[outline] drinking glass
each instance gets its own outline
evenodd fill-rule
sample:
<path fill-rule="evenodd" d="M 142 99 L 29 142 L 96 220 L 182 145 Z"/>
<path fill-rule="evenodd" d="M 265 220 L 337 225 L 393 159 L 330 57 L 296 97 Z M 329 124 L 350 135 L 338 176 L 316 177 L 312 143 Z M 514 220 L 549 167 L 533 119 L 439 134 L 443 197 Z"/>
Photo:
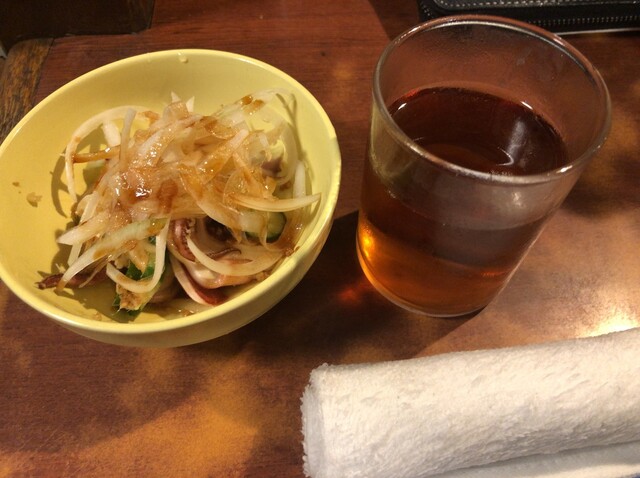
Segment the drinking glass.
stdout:
<path fill-rule="evenodd" d="M 357 252 L 362 269 L 375 288 L 390 300 L 410 310 L 432 316 L 462 316 L 482 309 L 503 289 L 553 213 L 557 210 L 589 162 L 604 142 L 610 126 L 610 100 L 603 79 L 587 59 L 566 41 L 547 31 L 512 19 L 475 15 L 463 15 L 426 22 L 403 33 L 388 45 L 380 57 L 373 77 L 373 104 L 357 232 Z"/>

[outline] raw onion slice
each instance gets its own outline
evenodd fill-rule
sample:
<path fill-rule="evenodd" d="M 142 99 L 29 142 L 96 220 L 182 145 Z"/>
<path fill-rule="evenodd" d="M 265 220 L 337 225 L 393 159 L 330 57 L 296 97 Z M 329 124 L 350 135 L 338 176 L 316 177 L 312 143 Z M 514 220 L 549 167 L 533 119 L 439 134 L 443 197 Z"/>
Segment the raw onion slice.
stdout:
<path fill-rule="evenodd" d="M 129 105 L 131 106 L 122 106 L 106 110 L 90 118 L 83 123 L 73 132 L 65 150 L 65 172 L 67 183 L 68 191 L 74 203 L 77 201 L 77 194 L 75 188 L 75 177 L 73 167 L 73 158 L 77 148 L 81 141 L 93 131 L 99 127 L 104 123 L 124 116 L 128 111 L 132 109 L 137 112 L 144 111 L 144 107 Z"/>
<path fill-rule="evenodd" d="M 267 133 L 270 143 L 273 144 L 273 152 L 281 156 L 281 163 L 285 166 L 280 175 L 276 178 L 279 185 L 283 185 L 292 180 L 300 159 L 299 149 L 295 134 L 291 125 L 286 121 L 276 112 L 270 109 L 265 108 L 262 113 L 263 119 L 268 122 L 274 125 L 273 129 Z"/>
<path fill-rule="evenodd" d="M 254 280 L 255 276 L 229 276 L 217 273 L 207 268 L 196 262 L 186 261 L 181 261 L 183 266 L 190 276 L 193 281 L 203 288 L 208 289 L 212 289 L 229 286 L 242 285 Z"/>
<path fill-rule="evenodd" d="M 152 166 L 156 164 L 161 159 L 162 155 L 168 144 L 187 128 L 191 127 L 194 123 L 200 119 L 200 115 L 193 115 L 187 118 L 170 124 L 155 133 L 144 142 L 136 151 L 136 162 Z"/>
<path fill-rule="evenodd" d="M 136 242 L 158 234 L 166 225 L 168 221 L 166 218 L 155 218 L 135 223 L 131 223 L 116 231 L 110 234 L 106 234 L 79 257 L 64 273 L 58 284 L 57 288 L 62 289 L 71 278 L 97 261 L 106 257 L 112 260 L 112 256 L 116 256 L 134 247 Z"/>
<path fill-rule="evenodd" d="M 252 252 L 251 246 L 238 246 L 241 252 L 240 257 L 234 257 L 233 260 L 229 259 L 218 260 L 211 258 L 208 254 L 198 247 L 189 235 L 186 239 L 188 246 L 198 262 L 209 269 L 220 274 L 232 276 L 243 276 L 254 275 L 269 269 L 279 260 L 282 258 L 282 253 L 278 251 L 270 251 L 258 246 L 253 246 L 256 250 Z M 239 262 L 245 260 L 248 262 Z"/>
<path fill-rule="evenodd" d="M 130 138 L 132 125 L 135 118 L 135 110 L 130 108 L 126 112 L 124 117 L 123 128 L 121 134 L 120 154 L 119 155 L 121 166 L 127 164 L 127 155 L 129 148 Z"/>
<path fill-rule="evenodd" d="M 124 106 L 105 111 L 89 119 L 76 129 L 65 150 L 65 175 L 81 222 L 58 238 L 58 242 L 71 245 L 68 268 L 57 283 L 59 289 L 78 277 L 104 272 L 117 286 L 117 290 L 133 303 L 154 294 L 164 282 L 163 274 L 174 276 L 193 301 L 215 305 L 226 298 L 226 294 L 213 292 L 219 288 L 264 279 L 281 259 L 292 252 L 312 206 L 321 199 L 321 194 L 307 194 L 306 169 L 294 131 L 293 94 L 274 87 L 247 95 L 207 116 L 194 113 L 193 98 L 185 102 L 173 93 L 170 103 L 159 113 L 135 106 Z M 93 186 L 80 199 L 75 189 L 74 163 L 88 162 L 100 174 Z M 169 237 L 170 222 L 182 219 L 195 220 L 199 226 L 186 236 L 183 251 L 188 246 L 193 255 L 183 256 L 176 249 L 174 233 Z M 77 153 L 78 145 L 99 127 L 107 148 L 97 152 Z M 143 271 L 154 261 L 156 265 L 150 278 L 135 280 L 120 272 L 132 265 Z M 278 237 L 269 242 L 269 220 L 275 213 L 286 217 Z M 223 225 L 212 228 L 204 222 L 207 217 Z M 156 238 L 153 245 L 147 240 L 149 236 Z"/>
<path fill-rule="evenodd" d="M 232 201 L 241 206 L 259 211 L 272 212 L 286 212 L 305 207 L 314 203 L 320 199 L 322 194 L 318 193 L 311 195 L 286 199 L 270 198 L 258 198 L 248 195 L 231 193 L 230 197 Z"/>
<path fill-rule="evenodd" d="M 155 252 L 155 260 L 154 273 L 150 279 L 139 280 L 135 280 L 123 274 L 116 268 L 112 264 L 108 264 L 106 268 L 106 272 L 109 278 L 125 289 L 138 294 L 142 294 L 150 292 L 157 286 L 164 270 L 164 265 L 166 249 L 167 235 L 169 227 L 169 221 L 167 220 L 165 225 L 155 239 L 156 243 Z"/>
<path fill-rule="evenodd" d="M 113 148 L 120 145 L 121 139 L 120 132 L 118 128 L 113 121 L 105 121 L 102 125 L 102 129 L 105 139 L 106 143 L 108 147 Z"/>
<path fill-rule="evenodd" d="M 88 220 L 67 231 L 57 238 L 57 242 L 61 244 L 72 245 L 82 244 L 100 234 L 104 231 L 109 215 L 106 211 L 102 211 L 88 219 Z"/>

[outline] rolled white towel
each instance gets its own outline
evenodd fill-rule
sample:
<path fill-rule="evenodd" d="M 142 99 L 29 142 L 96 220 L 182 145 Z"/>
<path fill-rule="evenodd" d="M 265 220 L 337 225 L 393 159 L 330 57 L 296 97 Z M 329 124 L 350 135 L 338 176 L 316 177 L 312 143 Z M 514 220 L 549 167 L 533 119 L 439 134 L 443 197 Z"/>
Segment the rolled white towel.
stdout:
<path fill-rule="evenodd" d="M 313 370 L 302 398 L 302 414 L 305 475 L 316 478 L 415 478 L 537 454 L 552 454 L 560 451 L 640 440 L 640 328 L 596 337 L 511 348 L 452 353 L 400 361 L 336 366 L 323 365 Z"/>

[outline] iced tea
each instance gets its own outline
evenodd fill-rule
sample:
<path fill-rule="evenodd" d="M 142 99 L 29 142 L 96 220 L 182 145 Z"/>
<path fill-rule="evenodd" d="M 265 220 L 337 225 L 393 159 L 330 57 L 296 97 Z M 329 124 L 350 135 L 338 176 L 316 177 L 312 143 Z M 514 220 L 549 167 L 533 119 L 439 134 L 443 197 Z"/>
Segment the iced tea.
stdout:
<path fill-rule="evenodd" d="M 445 168 L 441 169 L 417 154 L 405 160 L 398 151 L 370 147 L 375 141 L 385 144 L 385 138 L 371 138 L 365 169 L 357 238 L 357 249 L 361 265 L 369 280 L 387 297 L 402 306 L 437 316 L 454 316 L 473 312 L 485 306 L 503 287 L 553 210 L 548 208 L 540 215 L 526 218 L 526 222 L 493 220 L 494 209 L 463 206 L 469 199 L 461 189 L 458 198 L 448 199 L 459 204 L 462 213 L 450 214 L 451 207 L 443 207 L 439 195 L 455 172 Z M 490 94 L 463 88 L 440 88 L 415 90 L 396 101 L 389 109 L 393 120 L 412 141 L 427 152 L 457 166 L 498 176 L 523 176 L 539 174 L 561 168 L 569 162 L 566 147 L 556 130 L 528 106 Z M 506 210 L 517 208 L 518 195 L 496 195 L 497 207 Z M 380 158 L 375 155 L 398 153 L 398 159 Z"/>

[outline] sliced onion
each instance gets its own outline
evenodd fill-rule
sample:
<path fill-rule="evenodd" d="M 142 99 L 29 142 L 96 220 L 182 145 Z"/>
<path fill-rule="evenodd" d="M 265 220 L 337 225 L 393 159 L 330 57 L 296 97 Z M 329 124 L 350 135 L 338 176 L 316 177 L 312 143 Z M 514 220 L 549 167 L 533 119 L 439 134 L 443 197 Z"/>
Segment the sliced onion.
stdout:
<path fill-rule="evenodd" d="M 233 151 L 239 147 L 242 143 L 249 135 L 249 131 L 245 129 L 241 129 L 241 130 L 237 132 L 235 136 L 226 143 L 226 147 L 231 151 Z"/>
<path fill-rule="evenodd" d="M 184 167 L 179 169 L 180 175 L 184 188 L 190 194 L 197 205 L 205 214 L 214 220 L 231 228 L 237 227 L 238 221 L 238 212 L 229 207 L 222 202 L 222 195 L 216 192 L 211 185 L 204 185 L 200 183 L 197 171 Z"/>
<path fill-rule="evenodd" d="M 134 110 L 128 109 L 124 117 L 123 130 L 122 128 L 121 137 L 120 154 L 119 156 L 121 164 L 123 165 L 127 164 L 127 154 L 128 152 L 132 125 L 135 118 Z"/>
<path fill-rule="evenodd" d="M 193 115 L 185 119 L 175 122 L 156 132 L 143 143 L 138 149 L 136 153 L 136 158 L 137 162 L 146 164 L 152 166 L 156 164 L 160 159 L 164 150 L 171 141 L 183 131 L 194 124 L 200 117 L 197 115 Z"/>
<path fill-rule="evenodd" d="M 293 97 L 293 96 L 288 90 L 280 88 L 268 88 L 252 93 L 250 96 L 255 104 L 261 108 L 263 106 L 269 103 L 278 95 L 284 102 L 290 101 Z"/>
<path fill-rule="evenodd" d="M 57 242 L 61 244 L 72 245 L 81 244 L 91 239 L 104 232 L 109 215 L 105 210 L 99 214 L 95 215 L 88 220 L 67 231 L 57 238 Z"/>
<path fill-rule="evenodd" d="M 263 114 L 266 121 L 274 124 L 273 130 L 269 132 L 270 140 L 274 145 L 277 153 L 277 148 L 282 148 L 282 165 L 284 165 L 284 169 L 281 175 L 277 179 L 278 185 L 283 185 L 290 181 L 293 177 L 299 162 L 299 149 L 295 134 L 292 127 L 288 122 L 283 120 L 281 116 L 271 109 L 264 109 Z M 276 139 L 278 139 L 280 144 L 276 145 Z M 275 138 L 270 136 L 274 134 L 278 135 Z"/>
<path fill-rule="evenodd" d="M 135 241 L 141 240 L 158 234 L 166 225 L 168 221 L 166 218 L 155 218 L 139 222 L 129 224 L 122 228 L 110 234 L 105 235 L 97 242 L 86 251 L 73 263 L 69 267 L 64 273 L 57 287 L 59 289 L 63 288 L 70 279 L 77 274 L 104 257 L 110 257 L 117 252 L 119 254 L 128 250 L 135 246 Z"/>
<path fill-rule="evenodd" d="M 149 244 L 153 250 L 155 247 L 147 241 L 138 241 L 136 245 L 119 259 L 124 259 L 122 265 L 119 260 L 115 268 L 121 268 L 126 267 L 130 264 L 132 264 L 140 271 L 146 271 L 149 264 L 150 258 L 149 252 L 155 252 L 153 251 L 148 251 L 146 246 L 144 245 Z"/>
<path fill-rule="evenodd" d="M 125 106 L 111 109 L 91 118 L 76 129 L 65 151 L 65 169 L 70 193 L 81 216 L 79 225 L 61 235 L 58 242 L 72 245 L 68 268 L 57 283 L 60 289 L 79 274 L 93 274 L 101 270 L 118 285 L 118 290 L 142 297 L 155 293 L 161 281 L 167 252 L 172 266 L 164 274 L 173 274 L 192 300 L 209 304 L 220 303 L 226 296 L 211 289 L 262 279 L 286 255 L 292 251 L 307 214 L 306 208 L 320 200 L 320 194 L 308 194 L 306 173 L 290 118 L 292 94 L 276 88 L 256 92 L 222 108 L 209 117 L 193 114 L 193 98 L 184 103 L 176 94 L 160 114 L 138 107 Z M 189 234 L 185 240 L 194 257 L 182 257 L 167 236 L 171 221 L 182 218 L 197 219 L 206 216 L 224 225 L 230 232 L 234 242 L 210 236 L 205 227 L 195 228 L 196 234 Z M 99 178 L 89 193 L 79 202 L 75 189 L 73 159 L 102 166 Z M 104 151 L 76 154 L 79 143 L 100 126 L 108 148 Z M 268 217 L 275 212 L 286 212 L 287 220 L 281 235 L 274 243 L 266 242 Z M 156 266 L 151 277 L 139 280 L 132 279 L 119 271 L 133 263 L 142 271 L 153 254 Z M 277 97 L 282 100 L 285 114 L 265 106 Z M 149 123 L 147 128 L 134 131 L 133 125 L 140 113 Z M 156 235 L 156 242 L 152 247 L 146 239 Z M 116 120 L 123 122 L 121 132 L 115 125 Z M 249 235 L 259 238 L 260 245 L 256 245 Z M 168 181 L 173 188 L 163 188 Z M 263 167 L 268 160 L 275 163 Z M 152 219 L 160 214 L 164 219 Z"/>
<path fill-rule="evenodd" d="M 66 147 L 65 152 L 65 172 L 67 183 L 68 191 L 74 203 L 77 201 L 77 194 L 75 188 L 75 177 L 73 167 L 73 160 L 77 147 L 83 139 L 105 122 L 123 117 L 129 109 L 136 111 L 144 111 L 145 108 L 138 106 L 121 106 L 115 108 L 109 109 L 98 114 L 90 118 L 79 126 L 72 134 L 71 138 Z"/>
<path fill-rule="evenodd" d="M 189 98 L 185 103 L 188 112 L 193 113 L 194 109 L 195 102 L 195 98 L 193 96 Z"/>
<path fill-rule="evenodd" d="M 321 193 L 315 193 L 317 194 L 286 199 L 270 198 L 258 198 L 242 194 L 230 194 L 230 198 L 237 204 L 244 207 L 260 211 L 271 212 L 284 212 L 302 208 L 314 203 L 320 199 Z"/>
<path fill-rule="evenodd" d="M 210 257 L 194 243 L 194 242 L 188 235 L 187 240 L 187 244 L 198 262 L 209 269 L 220 274 L 234 276 L 243 276 L 254 275 L 269 269 L 282 257 L 282 253 L 278 251 L 269 251 L 259 247 L 259 254 L 254 254 L 252 258 L 247 257 L 248 262 L 235 263 L 231 262 L 227 259 L 223 260 L 215 260 Z M 239 260 L 243 260 L 242 256 Z"/>
<path fill-rule="evenodd" d="M 297 240 L 303 228 L 307 218 L 308 211 L 303 209 L 296 209 L 288 213 L 285 227 L 280 236 L 275 242 L 269 243 L 266 237 L 266 233 L 259 235 L 261 245 L 268 250 L 275 250 L 290 251 Z M 306 193 L 306 173 L 303 162 L 299 161 L 297 164 L 294 176 L 292 190 L 292 194 L 294 198 L 298 198 L 303 197 Z"/>
<path fill-rule="evenodd" d="M 108 147 L 103 150 L 93 152 L 85 153 L 78 153 L 74 154 L 73 159 L 74 164 L 86 163 L 100 161 L 116 157 L 119 155 L 119 147 L 118 146 L 114 147 Z"/>
<path fill-rule="evenodd" d="M 294 175 L 293 190 L 293 197 L 303 197 L 306 193 L 306 173 L 305 168 L 302 162 L 299 162 L 296 167 Z"/>
<path fill-rule="evenodd" d="M 94 192 L 84 197 L 81 202 L 85 202 L 83 206 L 82 214 L 80 219 L 80 223 L 87 222 L 89 218 L 93 216 L 97 208 L 98 203 L 100 199 L 99 194 Z M 68 258 L 67 263 L 70 264 L 74 263 L 78 258 L 82 249 L 83 243 L 78 243 L 72 245 Z"/>
<path fill-rule="evenodd" d="M 140 280 L 135 280 L 124 275 L 116 268 L 112 264 L 108 264 L 106 270 L 108 277 L 125 289 L 134 293 L 141 294 L 151 292 L 158 284 L 164 270 L 164 265 L 166 249 L 166 242 L 169 225 L 169 221 L 166 221 L 166 224 L 156 237 L 155 260 L 154 272 L 151 278 Z"/>
<path fill-rule="evenodd" d="M 207 289 L 213 289 L 222 287 L 240 285 L 245 284 L 255 279 L 255 276 L 230 276 L 217 273 L 195 262 L 185 261 L 181 261 L 182 265 L 188 272 L 192 280 L 196 282 L 200 287 Z"/>
<path fill-rule="evenodd" d="M 113 148 L 120 145 L 121 141 L 121 136 L 119 130 L 113 121 L 109 120 L 110 121 L 105 121 L 102 125 L 102 129 L 105 139 L 105 141 L 108 147 Z"/>

